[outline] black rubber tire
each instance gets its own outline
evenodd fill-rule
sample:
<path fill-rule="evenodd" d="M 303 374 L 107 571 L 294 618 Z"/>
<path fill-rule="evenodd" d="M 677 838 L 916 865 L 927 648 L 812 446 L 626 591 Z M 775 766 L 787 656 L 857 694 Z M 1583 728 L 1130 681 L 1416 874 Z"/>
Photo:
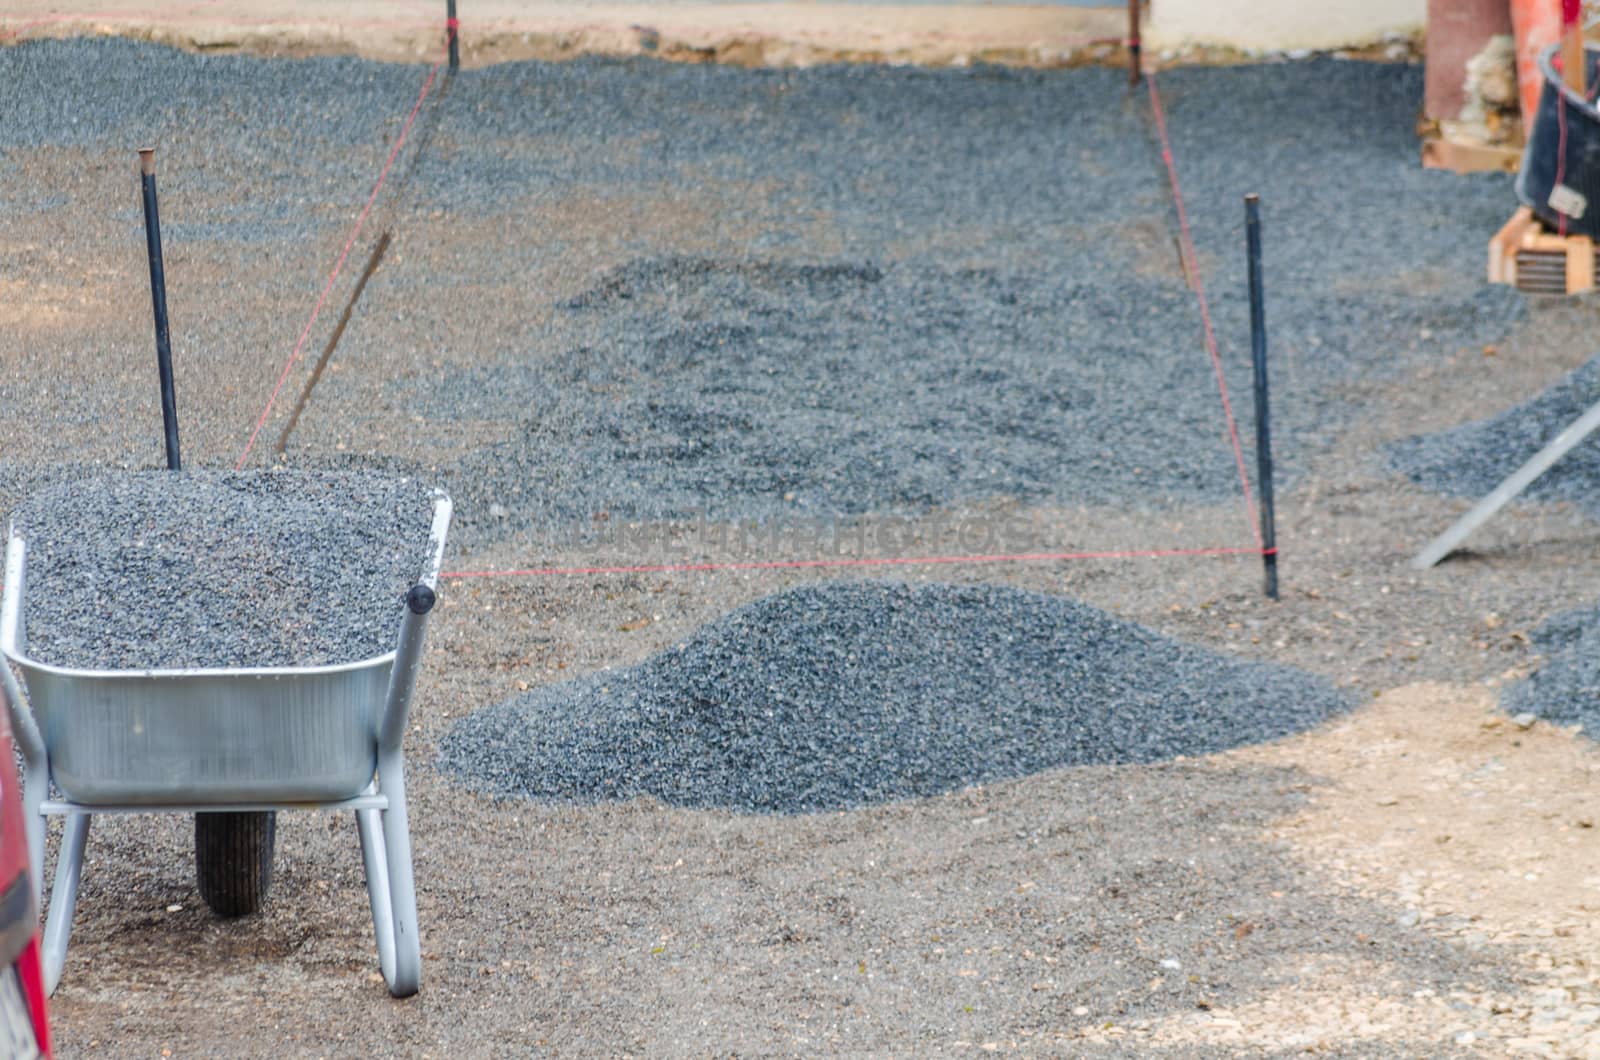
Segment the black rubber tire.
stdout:
<path fill-rule="evenodd" d="M 254 913 L 265 903 L 271 884 L 275 839 L 275 812 L 204 812 L 195 815 L 195 848 L 198 888 L 205 903 L 218 916 L 232 918 Z"/>

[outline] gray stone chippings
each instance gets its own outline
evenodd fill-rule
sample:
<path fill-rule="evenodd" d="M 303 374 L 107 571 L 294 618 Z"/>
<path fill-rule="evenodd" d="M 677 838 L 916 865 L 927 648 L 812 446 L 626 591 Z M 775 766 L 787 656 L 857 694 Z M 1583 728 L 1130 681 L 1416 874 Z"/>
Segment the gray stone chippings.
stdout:
<path fill-rule="evenodd" d="M 844 582 L 795 589 L 756 601 L 704 627 L 689 639 L 629 670 L 604 671 L 525 694 L 461 719 L 442 742 L 440 765 L 469 784 L 495 794 L 584 803 L 649 795 L 674 805 L 782 813 L 831 810 L 925 795 L 1067 765 L 1149 762 L 1216 751 L 1300 731 L 1350 706 L 1347 695 L 1320 679 L 1286 667 L 1234 660 L 1176 641 L 1063 597 L 994 586 Z"/>
<path fill-rule="evenodd" d="M 362 473 L 278 471 L 233 472 L 195 470 L 138 472 L 65 481 L 33 494 L 12 516 L 28 545 L 25 614 L 27 654 L 38 661 L 68 667 L 117 669 L 318 665 L 370 658 L 393 648 L 404 594 L 430 563 L 431 490 L 417 481 Z"/>
<path fill-rule="evenodd" d="M 1600 735 L 1600 604 L 1563 613 L 1548 620 L 1533 633 L 1533 646 L 1546 660 L 1541 667 L 1526 678 L 1508 687 L 1502 694 L 1502 706 L 1513 716 L 1528 713 L 1546 720 L 1562 724 L 1581 723 L 1591 739 Z"/>
<path fill-rule="evenodd" d="M 1143 89 L 1128 93 L 1121 70 L 901 69 L 867 64 L 777 70 L 591 58 L 561 63 L 515 62 L 462 71 L 425 106 L 378 206 L 415 248 L 387 261 L 339 347 L 352 371 L 327 373 L 290 449 L 290 459 L 363 461 L 412 459 L 437 471 L 458 501 L 458 542 L 565 543 L 607 520 L 911 514 L 972 501 L 1155 507 L 1232 498 L 1238 477 L 1194 294 L 1175 250 L 1176 220 Z M 1262 194 L 1279 484 L 1287 491 L 1360 404 L 1354 390 L 1502 335 L 1522 296 L 1481 282 L 1482 241 L 1515 203 L 1506 174 L 1455 175 L 1419 168 L 1414 131 L 1421 67 L 1315 59 L 1302 63 L 1163 71 L 1160 89 L 1228 387 L 1245 422 L 1250 388 L 1241 195 Z M 418 88 L 420 67 L 331 57 L 291 63 L 114 40 L 39 40 L 0 50 L 0 84 L 28 87 L 1 99 L 0 208 L 98 232 L 97 255 L 141 262 L 138 197 L 92 168 L 69 182 L 31 182 L 26 161 L 41 146 L 113 159 L 131 143 L 159 143 L 170 254 L 192 246 L 252 288 L 248 299 L 191 305 L 172 274 L 183 344 L 216 344 L 221 362 L 244 363 L 281 337 L 251 305 L 309 304 L 327 263 L 308 248 L 338 246 Z M 57 417 L 117 424 L 120 397 L 78 386 Z M 421 447 L 388 424 L 400 407 L 442 428 Z M 0 409 L 30 410 L 37 389 L 0 378 Z M 154 433 L 144 429 L 125 450 L 147 453 Z"/>
<path fill-rule="evenodd" d="M 1536 396 L 1489 417 L 1435 433 L 1408 438 L 1389 447 L 1390 465 L 1419 485 L 1444 494 L 1476 498 L 1487 494 L 1600 399 L 1600 357 L 1593 358 Z M 1578 445 L 1528 487 L 1521 497 L 1536 501 L 1569 501 L 1592 516 L 1600 515 L 1600 436 L 1599 432 Z"/>
<path fill-rule="evenodd" d="M 1473 498 L 1485 496 L 1600 399 L 1600 356 L 1596 356 L 1530 399 L 1488 417 L 1435 433 L 1409 438 L 1388 447 L 1389 463 L 1419 485 L 1444 494 Z M 1545 659 L 1540 669 L 1503 691 L 1502 704 L 1512 716 L 1527 714 L 1562 724 L 1582 723 L 1591 735 L 1600 735 L 1600 608 L 1599 604 L 1559 614 L 1545 622 L 1533 635 L 1533 647 Z M 1591 517 L 1600 516 L 1600 433 L 1579 444 L 1529 486 L 1520 497 L 1530 501 L 1569 502 Z"/>
<path fill-rule="evenodd" d="M 423 163 L 418 184 L 451 209 L 477 213 L 497 186 L 543 188 L 562 176 L 597 187 L 752 183 L 777 190 L 728 209 L 749 237 L 683 248 L 633 247 L 529 324 L 508 322 L 465 367 L 451 362 L 398 383 L 401 401 L 439 422 L 469 414 L 495 425 L 493 439 L 443 466 L 472 539 L 581 537 L 597 515 L 634 520 L 921 513 L 944 504 L 1009 497 L 1032 503 L 1159 506 L 1230 497 L 1239 487 L 1193 292 L 1177 261 L 1173 207 L 1141 94 L 1125 98 L 1117 71 L 902 71 L 873 68 L 761 71 L 596 62 L 582 65 L 511 64 L 467 73 L 452 91 L 441 136 L 462 148 L 446 168 Z M 1512 198 L 1503 175 L 1444 179 L 1415 165 L 1414 113 L 1420 69 L 1322 61 L 1161 74 L 1162 90 L 1227 381 L 1240 419 L 1249 417 L 1248 318 L 1243 282 L 1242 193 L 1263 194 L 1280 484 L 1290 489 L 1308 458 L 1352 412 L 1350 384 L 1386 377 L 1448 350 L 1501 335 L 1521 296 L 1476 279 L 1483 230 L 1501 222 Z M 566 146 L 516 157 L 476 146 L 500 137 Z M 541 237 L 510 250 L 522 268 L 542 260 Z M 607 145 L 620 140 L 652 145 L 625 159 Z M 1408 286 L 1418 273 L 1438 284 L 1425 299 Z"/>

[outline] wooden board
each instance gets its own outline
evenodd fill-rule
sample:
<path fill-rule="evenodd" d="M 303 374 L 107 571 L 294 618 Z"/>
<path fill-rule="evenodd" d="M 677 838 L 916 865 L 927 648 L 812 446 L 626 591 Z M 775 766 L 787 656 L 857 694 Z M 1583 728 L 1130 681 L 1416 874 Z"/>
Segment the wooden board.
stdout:
<path fill-rule="evenodd" d="M 1522 148 L 1459 142 L 1447 139 L 1436 138 L 1424 140 L 1422 147 L 1422 163 L 1425 168 L 1444 169 L 1459 173 L 1486 172 L 1516 172 L 1520 167 Z"/>
<path fill-rule="evenodd" d="M 1585 235 L 1561 236 L 1546 229 L 1528 207 L 1520 207 L 1488 243 L 1488 282 L 1512 285 L 1530 294 L 1575 294 L 1595 289 L 1597 285 L 1597 265 L 1593 240 Z"/>
<path fill-rule="evenodd" d="M 1493 283 L 1516 284 L 1516 256 L 1524 235 L 1535 223 L 1531 209 L 1525 206 L 1518 209 L 1506 223 L 1488 243 L 1488 282 Z"/>
<path fill-rule="evenodd" d="M 1595 281 L 1594 257 L 1592 240 L 1587 235 L 1569 236 L 1566 251 L 1565 269 L 1566 281 L 1566 294 L 1578 293 L 1593 289 Z"/>

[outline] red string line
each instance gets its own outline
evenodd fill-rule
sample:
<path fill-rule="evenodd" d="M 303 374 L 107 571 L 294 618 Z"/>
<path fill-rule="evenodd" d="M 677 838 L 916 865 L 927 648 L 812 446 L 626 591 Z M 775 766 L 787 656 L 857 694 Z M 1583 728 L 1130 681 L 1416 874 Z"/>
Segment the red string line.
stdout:
<path fill-rule="evenodd" d="M 1124 550 L 915 557 L 827 558 L 784 560 L 538 568 L 444 572 L 441 576 L 448 579 L 662 573 L 1006 563 L 1274 554 L 1277 549 L 1262 549 L 1249 496 L 1248 480 L 1204 295 L 1200 289 L 1197 264 L 1159 101 L 1152 82 L 1150 90 L 1166 163 L 1179 215 L 1185 252 L 1200 295 L 1202 319 L 1245 492 L 1257 546 L 1251 549 L 1234 547 L 1143 550 Z M 242 468 L 283 387 L 302 354 L 304 345 L 413 125 L 440 68 L 448 56 L 448 39 L 445 53 L 433 65 L 374 186 L 236 466 Z M 458 27 L 457 20 L 447 20 L 447 36 L 453 38 Z"/>
<path fill-rule="evenodd" d="M 23 23 L 12 29 L 0 30 L 0 41 L 4 41 L 19 37 L 35 27 L 54 21 L 56 19 L 44 18 Z"/>
<path fill-rule="evenodd" d="M 441 66 L 448 57 L 448 39 L 445 50 L 431 68 L 403 126 L 336 262 L 281 374 L 247 442 L 236 463 L 235 471 L 243 468 L 291 372 L 300 359 L 313 327 L 329 296 L 347 258 L 358 237 L 395 161 L 405 142 Z M 454 30 L 447 33 L 447 38 L 454 37 Z"/>
<path fill-rule="evenodd" d="M 1559 129 L 1558 156 L 1555 184 L 1560 187 L 1564 182 L 1567 135 L 1566 104 L 1566 85 L 1564 80 L 1556 85 Z M 1582 16 L 1582 0 L 1562 0 L 1562 12 L 1563 34 L 1573 31 Z M 1567 236 L 1568 220 L 1565 212 L 1557 209 L 1558 221 L 1558 234 L 1562 237 Z M 1570 76 L 1570 71 L 1566 71 L 1564 66 L 1565 54 L 1564 50 L 1558 58 L 1564 74 Z M 1580 43 L 1578 51 L 1580 63 L 1585 62 L 1584 49 Z"/>
<path fill-rule="evenodd" d="M 1180 247 L 1196 292 L 1206 345 L 1218 387 L 1227 428 L 1241 484 L 1248 520 L 1259 550 L 1263 543 L 1236 421 L 1233 413 L 1194 245 L 1168 134 L 1165 115 L 1157 88 L 1154 71 L 1148 71 L 1145 77 L 1153 114 L 1180 228 Z"/>
<path fill-rule="evenodd" d="M 444 572 L 441 577 L 452 580 L 482 578 L 710 572 L 727 571 L 1008 563 L 1243 555 L 1277 555 L 1278 548 L 1265 549 L 1256 517 L 1241 445 L 1201 279 L 1196 254 L 1166 128 L 1165 117 L 1152 75 L 1147 77 L 1152 106 L 1179 221 L 1183 254 L 1196 288 L 1207 347 L 1217 381 L 1229 436 L 1239 473 L 1247 514 L 1256 543 L 1254 548 L 1210 548 L 1096 551 L 917 557 L 834 558 L 732 562 L 716 562 L 456 571 Z"/>
<path fill-rule="evenodd" d="M 1557 85 L 1557 102 L 1559 135 L 1558 140 L 1558 155 L 1555 182 L 1557 187 L 1563 186 L 1564 182 L 1567 147 L 1567 131 L 1565 85 Z M 1567 234 L 1568 221 L 1566 213 L 1558 208 L 1556 212 L 1558 220 L 1558 235 L 1564 238 Z"/>
<path fill-rule="evenodd" d="M 440 576 L 447 579 L 704 572 L 756 570 L 1038 562 L 1077 560 L 1104 560 L 1265 554 L 1261 548 L 1212 548 L 1034 553 L 916 557 L 824 558 L 789 560 L 691 563 L 453 571 L 445 572 Z"/>

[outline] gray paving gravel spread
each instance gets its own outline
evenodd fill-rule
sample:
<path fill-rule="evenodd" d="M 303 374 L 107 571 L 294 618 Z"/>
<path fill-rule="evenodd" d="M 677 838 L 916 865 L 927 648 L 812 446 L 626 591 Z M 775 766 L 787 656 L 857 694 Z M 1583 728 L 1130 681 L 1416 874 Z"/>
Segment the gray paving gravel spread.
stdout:
<path fill-rule="evenodd" d="M 492 183 L 538 187 L 560 178 L 611 185 L 657 174 L 767 182 L 781 190 L 747 242 L 714 256 L 643 256 L 612 269 L 486 368 L 434 372 L 409 398 L 434 419 L 469 414 L 515 425 L 506 440 L 466 456 L 455 471 L 465 521 L 488 531 L 584 527 L 597 512 L 639 518 L 907 511 L 995 495 L 1074 503 L 1153 503 L 1225 497 L 1238 489 L 1192 292 L 1177 265 L 1168 194 L 1140 96 L 1116 105 L 1115 72 L 742 71 L 689 68 L 643 71 L 631 64 L 594 64 L 581 71 L 517 64 L 467 76 L 449 101 L 438 160 L 423 163 L 435 191 L 460 210 L 480 209 Z M 1318 61 L 1293 66 L 1174 72 L 1161 81 L 1237 409 L 1249 417 L 1240 221 L 1242 192 L 1264 194 L 1282 474 L 1291 476 L 1350 410 L 1338 383 L 1392 372 L 1410 357 L 1498 336 L 1521 300 L 1476 282 L 1482 230 L 1501 219 L 1511 199 L 1503 178 L 1444 178 L 1416 167 L 1410 127 L 1419 74 L 1404 68 Z M 513 140 L 549 136 L 567 149 L 485 161 L 473 145 L 473 131 Z M 821 258 L 802 244 L 801 224 L 824 225 L 838 252 Z M 616 137 L 650 145 L 624 169 L 600 144 Z M 562 106 L 482 109 L 486 100 L 557 97 Z M 588 100 L 572 107 L 564 90 L 580 79 Z M 497 524 L 484 516 L 496 504 L 513 517 Z M 1423 276 L 1429 299 L 1406 286 Z"/>
<path fill-rule="evenodd" d="M 345 225 L 344 202 L 368 191 L 387 147 L 380 138 L 406 116 L 398 100 L 414 98 L 420 82 L 412 68 L 345 57 L 313 58 L 291 64 L 231 55 L 197 55 L 121 39 L 32 42 L 0 51 L 0 67 L 8 84 L 31 86 L 6 97 L 6 121 L 0 124 L 0 175 L 16 169 L 18 151 L 66 148 L 125 156 L 131 174 L 135 146 L 157 145 L 158 178 L 169 193 L 163 203 L 163 237 L 168 245 L 203 239 L 245 244 L 302 239 L 324 222 Z M 43 188 L 1 183 L 0 206 L 9 209 L 70 211 L 89 180 L 80 185 Z M 141 207 L 136 184 L 117 206 L 116 220 L 130 239 L 140 236 Z"/>
<path fill-rule="evenodd" d="M 1477 498 L 1486 494 L 1600 400 L 1600 359 L 1597 355 L 1537 395 L 1492 416 L 1437 433 L 1406 439 L 1389 447 L 1390 463 L 1422 486 L 1447 494 Z M 1600 736 L 1600 604 L 1561 613 L 1542 624 L 1533 634 L 1533 649 L 1544 659 L 1537 671 L 1506 689 L 1501 702 L 1513 716 L 1526 712 L 1561 724 L 1582 723 L 1591 737 Z M 1528 501 L 1567 501 L 1592 517 L 1600 516 L 1600 436 L 1591 435 L 1532 483 L 1520 496 Z"/>
<path fill-rule="evenodd" d="M 687 640 L 631 669 L 598 673 L 534 691 L 459 721 L 441 745 L 441 766 L 494 793 L 577 802 L 652 796 L 674 805 L 776 812 L 829 810 L 935 793 L 1059 766 L 1147 762 L 1206 753 L 1301 731 L 1350 705 L 1328 682 L 1286 667 L 1239 661 L 1181 643 L 1062 597 L 1001 587 L 838 582 L 796 589 L 756 601 L 702 628 Z"/>
<path fill-rule="evenodd" d="M 118 669 L 329 664 L 373 657 L 393 648 L 403 595 L 430 562 L 431 503 L 428 489 L 415 481 L 355 473 L 162 471 L 86 479 L 55 485 L 29 498 L 13 517 L 29 546 L 25 606 L 28 654 L 36 660 L 62 666 Z"/>
<path fill-rule="evenodd" d="M 170 1050 L 179 1055 L 586 1053 L 701 1051 L 748 1054 L 937 1052 L 958 1041 L 1078 1055 L 1142 1055 L 1203 1007 L 1282 998 L 1318 959 L 1357 969 L 1375 999 L 1488 991 L 1489 966 L 1530 986 L 1530 954 L 1459 934 L 1507 923 L 1491 901 L 1480 924 L 1407 923 L 1271 838 L 1325 780 L 1300 772 L 1204 761 L 1075 769 L 837 816 L 683 813 L 639 800 L 575 808 L 480 800 L 431 768 L 416 771 L 411 793 L 427 966 L 421 995 L 400 1006 L 381 1000 L 361 866 L 345 820 L 282 819 L 276 896 L 263 914 L 219 931 L 194 893 L 191 826 L 178 816 L 138 815 L 97 821 L 66 981 L 52 1002 L 60 1052 Z M 1058 348 L 1116 384 L 1148 382 L 1197 349 L 1195 323 L 1162 310 L 1135 342 L 1153 286 L 1180 302 L 1170 213 L 1141 95 L 1124 100 L 1118 72 L 872 71 L 756 72 L 582 62 L 464 74 L 395 237 L 290 448 L 315 460 L 350 451 L 429 463 L 518 433 L 533 417 L 512 366 L 580 363 L 587 342 L 603 372 L 628 362 L 590 341 L 627 307 L 582 308 L 573 296 L 664 264 L 704 261 L 744 273 L 697 282 L 760 287 L 760 268 L 875 268 L 926 303 L 988 314 L 952 277 L 984 269 L 1023 292 L 1038 279 L 1054 314 L 1074 283 L 1103 301 Z M 117 42 L 0 47 L 0 228 L 24 320 L 0 330 L 0 410 L 12 425 L 4 461 L 152 465 L 160 459 L 132 146 L 159 143 L 181 410 L 196 464 L 234 460 L 421 80 L 419 68 L 330 60 L 278 64 Z M 1317 63 L 1265 71 L 1199 70 L 1161 77 L 1235 395 L 1243 394 L 1237 195 L 1253 185 L 1267 197 L 1270 313 L 1280 397 L 1286 459 L 1337 424 L 1349 378 L 1372 378 L 1371 409 L 1402 418 L 1405 392 L 1382 380 L 1498 324 L 1514 298 L 1480 289 L 1482 242 L 1514 205 L 1506 180 L 1419 173 L 1412 138 L 1419 72 Z M 1426 676 L 1493 676 L 1521 656 L 1476 644 L 1491 609 L 1513 630 L 1536 612 L 1571 606 L 1594 551 L 1577 541 L 1561 579 L 1549 577 L 1549 550 L 1424 581 L 1391 570 L 1396 537 L 1422 540 L 1440 526 L 1440 502 L 1370 477 L 1370 442 L 1349 432 L 1315 472 L 1339 502 L 1282 509 L 1299 545 L 1284 602 L 1268 608 L 1233 563 L 1086 565 L 982 575 L 1058 589 L 1223 651 L 1285 657 L 1371 691 Z M 436 619 L 407 749 L 426 758 L 455 715 L 503 697 L 514 680 L 638 658 L 791 575 L 755 571 L 748 579 L 624 578 L 489 582 L 452 592 Z M 408 377 L 464 381 L 483 362 L 506 369 L 507 397 L 470 387 L 410 435 Z M 1390 1025 L 1357 1043 L 1340 1023 L 1314 1046 L 1345 1054 L 1449 1055 L 1458 1045 Z M 1162 389 L 1143 407 L 1127 396 L 1099 407 L 1131 433 L 1185 403 Z M 1056 1036 L 1132 1016 L 1164 1018 L 1106 1046 Z M 364 254 L 357 247 L 308 347 L 318 350 Z M 1471 358 L 1465 374 L 1493 389 L 1506 358 Z M 1548 319 L 1524 332 L 1527 361 L 1549 359 Z M 1120 520 L 1087 512 L 1088 544 L 1117 539 Z M 854 322 L 839 328 L 901 358 L 894 345 Z M 1173 1055 L 1226 1055 L 1229 1048 L 1170 1044 Z M 1099 469 L 1060 485 L 1065 496 L 1099 482 Z M 512 515 L 583 508 L 584 495 Z M 0 500 L 26 482 L 0 465 Z M 1218 427 L 1203 455 L 1228 466 Z M 672 616 L 644 630 L 622 631 L 651 611 Z M 689 288 L 683 310 L 718 309 Z M 771 498 L 724 499 L 757 513 Z M 1126 301 L 1104 294 L 1132 274 Z M 1436 399 L 1461 408 L 1459 385 Z"/>
<path fill-rule="evenodd" d="M 1072 503 L 1157 504 L 1223 498 L 1238 490 L 1192 292 L 1177 264 L 1171 205 L 1143 94 L 1126 94 L 1118 71 L 920 70 L 860 66 L 783 71 L 588 59 L 564 64 L 516 63 L 462 72 L 438 106 L 436 131 L 397 207 L 401 241 L 441 212 L 455 224 L 527 231 L 527 239 L 407 246 L 390 257 L 340 346 L 344 371 L 324 379 L 300 431 L 308 440 L 327 428 L 353 453 L 435 462 L 393 424 L 397 413 L 483 425 L 481 436 L 441 464 L 464 527 L 485 538 L 572 531 L 603 510 L 621 518 L 887 513 L 1000 497 Z M 1403 370 L 1410 360 L 1497 338 L 1521 299 L 1478 282 L 1482 232 L 1500 224 L 1513 199 L 1504 176 L 1460 177 L 1417 168 L 1412 130 L 1420 69 L 1320 59 L 1296 64 L 1172 71 L 1160 82 L 1231 389 L 1249 419 L 1240 196 L 1264 195 L 1280 463 L 1287 482 L 1351 410 L 1344 383 Z M 45 145 L 101 155 L 147 140 L 162 145 L 171 253 L 202 239 L 241 269 L 271 252 L 285 265 L 253 281 L 297 307 L 313 301 L 323 266 L 301 261 L 308 233 L 349 223 L 420 81 L 420 69 L 341 58 L 286 64 L 235 55 L 191 55 L 133 42 L 74 40 L 0 49 L 0 81 L 26 85 L 0 129 L 0 196 L 8 210 L 79 217 L 86 188 L 11 181 L 27 152 Z M 692 254 L 687 236 L 647 217 L 577 276 L 568 263 L 586 236 L 559 223 L 578 189 L 599 203 L 655 202 L 656 213 L 701 209 L 695 196 L 730 188 Z M 293 343 L 292 327 L 192 307 L 182 329 L 230 362 Z M 138 262 L 138 199 L 130 192 L 107 208 L 118 253 Z M 526 284 L 506 310 L 506 283 L 533 276 L 570 279 L 560 292 Z"/>
<path fill-rule="evenodd" d="M 1406 439 L 1389 447 L 1390 464 L 1421 486 L 1446 494 L 1477 498 L 1488 493 L 1600 399 L 1600 357 L 1589 361 L 1531 399 L 1489 417 L 1440 432 Z M 1529 501 L 1569 501 L 1591 515 L 1600 515 L 1600 435 L 1592 435 L 1541 476 L 1521 496 Z"/>
<path fill-rule="evenodd" d="M 1562 724 L 1583 723 L 1586 734 L 1593 738 L 1600 738 L 1600 604 L 1563 613 L 1547 620 L 1532 635 L 1534 649 L 1544 658 L 1541 667 L 1524 679 L 1508 687 L 1502 695 L 1502 703 L 1513 716 L 1525 712 Z"/>

